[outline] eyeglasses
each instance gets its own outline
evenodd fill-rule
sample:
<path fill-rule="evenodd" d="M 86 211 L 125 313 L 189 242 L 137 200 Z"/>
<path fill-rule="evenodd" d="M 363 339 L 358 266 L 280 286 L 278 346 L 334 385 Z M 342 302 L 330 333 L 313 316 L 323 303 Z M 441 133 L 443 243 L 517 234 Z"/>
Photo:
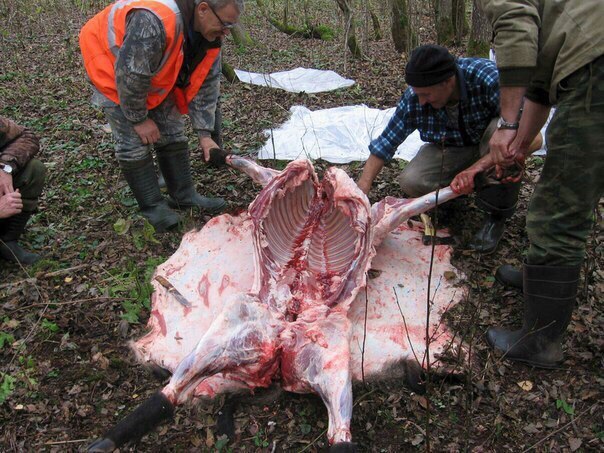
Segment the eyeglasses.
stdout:
<path fill-rule="evenodd" d="M 224 22 L 209 3 L 207 3 L 208 6 L 220 23 L 222 27 L 223 30 L 232 29 L 236 24 L 237 23 L 225 22 Z"/>

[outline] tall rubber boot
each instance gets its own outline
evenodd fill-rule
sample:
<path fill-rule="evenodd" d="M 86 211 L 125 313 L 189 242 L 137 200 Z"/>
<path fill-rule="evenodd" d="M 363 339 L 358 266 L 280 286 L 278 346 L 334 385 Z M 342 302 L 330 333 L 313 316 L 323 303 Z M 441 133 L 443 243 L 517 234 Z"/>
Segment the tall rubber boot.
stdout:
<path fill-rule="evenodd" d="M 151 156 L 147 156 L 145 159 L 133 161 L 119 161 L 122 172 L 132 191 L 139 205 L 141 213 L 154 227 L 157 232 L 164 232 L 177 226 L 181 221 L 180 215 L 171 209 L 167 202 L 161 194 Z"/>
<path fill-rule="evenodd" d="M 522 289 L 523 287 L 523 271 L 518 268 L 508 264 L 506 264 L 498 267 L 495 274 L 495 279 L 500 283 L 505 286 L 510 286 L 515 288 Z"/>
<path fill-rule="evenodd" d="M 41 259 L 39 255 L 28 251 L 24 249 L 18 244 L 18 240 L 24 232 L 26 225 L 32 214 L 31 212 L 22 212 L 13 216 L 3 220 L 0 226 L 0 257 L 5 260 L 14 263 L 19 263 L 24 266 L 33 264 Z"/>
<path fill-rule="evenodd" d="M 506 219 L 512 216 L 515 211 L 520 189 L 520 182 L 516 183 L 502 184 L 487 187 L 477 193 L 476 202 L 480 209 L 486 212 L 481 228 L 478 230 L 469 244 L 469 248 L 483 254 L 488 254 L 495 251 L 502 236 L 505 230 L 505 223 Z"/>
<path fill-rule="evenodd" d="M 580 266 L 538 266 L 525 264 L 523 268 L 524 284 L 524 314 L 523 327 L 515 331 L 511 331 L 497 327 L 489 329 L 487 333 L 487 341 L 494 348 L 504 353 L 504 357 L 511 360 L 522 362 L 541 368 L 553 368 L 559 366 L 563 359 L 561 344 L 563 335 L 570 322 L 575 303 L 580 271 Z"/>
<path fill-rule="evenodd" d="M 212 213 L 217 213 L 225 207 L 226 203 L 224 199 L 220 198 L 211 198 L 200 195 L 194 188 L 191 172 L 189 150 L 186 142 L 170 144 L 157 149 L 157 160 L 165 179 L 170 196 L 169 205 L 179 209 L 187 209 L 192 207 L 196 207 Z"/>

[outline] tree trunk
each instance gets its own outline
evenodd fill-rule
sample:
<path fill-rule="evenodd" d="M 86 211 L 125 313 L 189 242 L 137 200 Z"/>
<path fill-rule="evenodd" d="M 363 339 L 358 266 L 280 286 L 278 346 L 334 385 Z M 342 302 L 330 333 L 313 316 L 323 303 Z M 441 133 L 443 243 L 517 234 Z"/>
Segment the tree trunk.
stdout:
<path fill-rule="evenodd" d="M 437 42 L 443 46 L 447 46 L 453 44 L 454 40 L 453 14 L 452 7 L 453 0 L 432 0 L 433 9 L 435 24 L 437 35 Z"/>
<path fill-rule="evenodd" d="M 238 81 L 240 79 L 238 79 L 236 74 L 234 68 L 223 60 L 222 63 L 222 73 L 228 82 L 234 83 Z"/>
<path fill-rule="evenodd" d="M 490 41 L 492 33 L 492 29 L 490 24 L 485 15 L 479 6 L 477 0 L 473 0 L 472 20 L 472 24 L 469 41 L 468 40 L 467 52 L 468 56 L 472 56 L 488 58 L 489 55 Z"/>
<path fill-rule="evenodd" d="M 355 32 L 355 27 L 353 14 L 349 4 L 348 0 L 336 0 L 336 1 L 344 16 L 344 23 L 345 37 L 346 43 L 350 51 L 355 58 L 364 58 L 360 45 L 357 40 Z"/>
<path fill-rule="evenodd" d="M 469 27 L 467 23 L 466 16 L 466 11 L 465 0 L 452 0 L 452 20 L 453 30 L 454 44 L 459 45 L 462 43 L 464 37 L 468 32 Z"/>
<path fill-rule="evenodd" d="M 371 18 L 373 27 L 375 40 L 381 40 L 383 36 L 382 33 L 380 23 L 378 18 L 374 12 L 370 11 Z"/>
<path fill-rule="evenodd" d="M 241 24 L 237 24 L 236 26 L 231 29 L 231 34 L 234 42 L 237 46 L 242 47 L 248 47 L 254 45 L 254 42 L 247 31 L 243 27 Z"/>
<path fill-rule="evenodd" d="M 407 0 L 390 0 L 392 19 L 391 30 L 392 38 L 395 48 L 399 53 L 404 52 L 409 53 L 418 44 L 419 40 L 417 35 L 411 24 L 410 9 Z"/>

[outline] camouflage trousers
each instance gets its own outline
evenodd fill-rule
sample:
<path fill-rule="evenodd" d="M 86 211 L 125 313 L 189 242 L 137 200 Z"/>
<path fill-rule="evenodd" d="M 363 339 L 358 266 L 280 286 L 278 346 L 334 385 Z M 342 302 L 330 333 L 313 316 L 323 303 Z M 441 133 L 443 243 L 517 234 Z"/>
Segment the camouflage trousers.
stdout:
<path fill-rule="evenodd" d="M 103 107 L 106 117 L 111 127 L 113 138 L 115 142 L 115 151 L 117 159 L 121 161 L 133 161 L 145 159 L 150 153 L 152 146 L 143 144 L 133 127 L 132 123 L 125 118 L 119 105 L 106 103 Z M 160 132 L 160 140 L 153 145 L 156 149 L 168 145 L 176 143 L 187 143 L 184 120 L 175 103 L 173 94 L 171 94 L 158 106 L 148 112 L 148 117 L 156 123 Z"/>
<path fill-rule="evenodd" d="M 530 245 L 527 260 L 530 265 L 576 266 L 582 262 L 587 238 L 594 225 L 593 211 L 604 192 L 604 55 L 576 71 L 560 83 L 557 109 L 549 125 L 546 136 L 548 152 L 542 173 L 531 200 L 527 216 L 527 229 Z"/>

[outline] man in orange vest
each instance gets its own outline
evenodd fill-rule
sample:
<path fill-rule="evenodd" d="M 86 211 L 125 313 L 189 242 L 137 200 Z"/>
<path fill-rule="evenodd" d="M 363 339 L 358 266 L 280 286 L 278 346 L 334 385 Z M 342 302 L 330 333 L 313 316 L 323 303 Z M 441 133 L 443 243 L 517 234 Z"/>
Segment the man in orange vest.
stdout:
<path fill-rule="evenodd" d="M 93 87 L 93 103 L 103 108 L 112 130 L 117 160 L 143 214 L 158 231 L 165 231 L 179 224 L 181 217 L 172 208 L 186 209 L 197 207 L 213 213 L 220 211 L 225 205 L 224 199 L 203 197 L 195 190 L 191 174 L 189 151 L 182 114 L 188 113 L 207 162 L 210 149 L 219 147 L 212 135 L 219 125 L 215 122 L 221 70 L 221 41 L 238 21 L 243 8 L 243 0 L 118 0 L 93 17 L 80 31 L 80 44 L 86 70 Z M 161 194 L 150 152 L 152 145 L 155 149 L 158 163 L 170 195 L 167 201 Z"/>

